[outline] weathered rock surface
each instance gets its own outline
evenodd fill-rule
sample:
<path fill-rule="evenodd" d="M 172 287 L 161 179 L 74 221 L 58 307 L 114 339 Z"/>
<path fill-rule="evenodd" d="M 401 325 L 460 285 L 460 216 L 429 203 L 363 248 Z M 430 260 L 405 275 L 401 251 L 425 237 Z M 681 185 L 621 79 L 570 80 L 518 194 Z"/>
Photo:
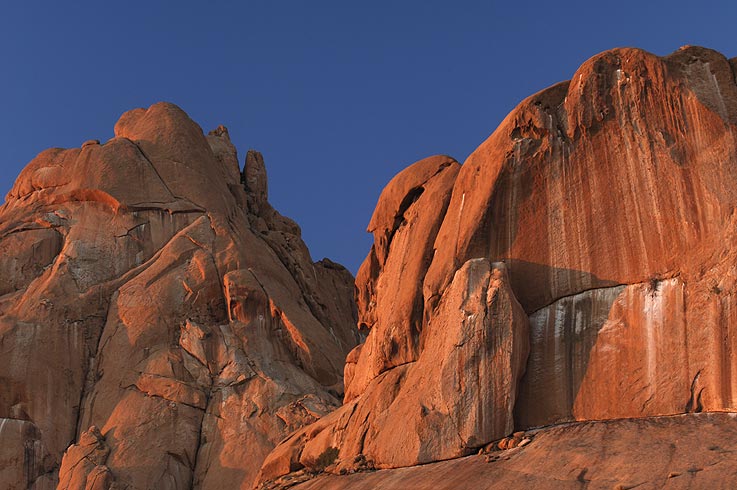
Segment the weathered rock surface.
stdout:
<path fill-rule="evenodd" d="M 358 473 L 344 476 L 325 475 L 288 488 L 296 490 L 391 490 L 418 489 L 451 490 L 471 488 L 482 490 L 518 488 L 522 489 L 557 490 L 599 489 L 604 490 L 635 489 L 639 490 L 732 489 L 737 483 L 737 425 L 733 414 L 711 413 L 659 418 L 580 423 L 541 430 L 523 447 L 414 467 Z"/>
<path fill-rule="evenodd" d="M 460 264 L 474 256 L 507 263 L 513 290 L 533 320 L 532 353 L 517 410 L 520 428 L 559 421 L 670 414 L 689 411 L 734 409 L 735 337 L 732 304 L 735 288 L 735 211 L 737 204 L 737 139 L 737 83 L 728 59 L 713 51 L 689 46 L 663 59 L 637 49 L 616 49 L 594 57 L 581 67 L 570 82 L 561 83 L 525 100 L 465 162 L 454 184 L 451 200 L 434 246 L 435 253 L 424 282 L 425 316 L 432 317 L 436 302 Z M 628 285 L 619 297 L 615 287 Z"/>
<path fill-rule="evenodd" d="M 524 100 L 462 166 L 445 155 L 421 160 L 396 176 L 383 192 L 368 226 L 375 243 L 356 277 L 354 310 L 350 273 L 328 260 L 313 263 L 296 224 L 270 207 L 263 157 L 249 151 L 243 171 L 223 126 L 206 135 L 175 106 L 162 104 L 125 113 L 108 143 L 89 141 L 79 149 L 43 151 L 21 174 L 0 212 L 0 435 L 8 441 L 0 450 L 0 483 L 45 490 L 58 482 L 68 488 L 249 488 L 254 481 L 267 488 L 289 485 L 320 471 L 336 474 L 305 484 L 304 488 L 509 487 L 732 488 L 735 480 L 732 415 L 657 416 L 737 409 L 737 123 L 737 64 L 712 50 L 688 46 L 664 58 L 635 49 L 615 49 L 589 59 L 571 78 Z M 338 477 L 339 473 L 411 466 L 465 456 L 498 440 L 507 453 L 486 464 L 484 458 L 461 459 L 422 467 Z M 524 444 L 512 431 L 575 421 L 579 423 L 542 430 Z M 636 417 L 640 420 L 594 423 L 584 421 Z M 357 347 L 356 319 L 367 339 Z"/>
<path fill-rule="evenodd" d="M 338 406 L 342 391 L 343 358 L 358 342 L 351 273 L 327 260 L 313 263 L 296 224 L 276 212 L 267 202 L 266 175 L 261 155 L 250 151 L 242 172 L 226 129 L 221 127 L 207 135 L 175 105 L 163 103 L 125 113 L 115 127 L 115 137 L 104 144 L 89 141 L 80 149 L 43 151 L 23 170 L 0 210 L 0 426 L 3 489 L 59 481 L 59 488 L 110 489 L 249 488 L 266 454 L 285 436 Z"/>
<path fill-rule="evenodd" d="M 456 161 L 446 156 L 435 156 L 417 162 L 395 176 L 382 193 L 368 227 L 375 240 L 368 256 L 358 272 L 356 282 L 356 295 L 361 328 L 371 329 L 372 333 L 355 354 L 355 367 L 346 378 L 346 400 L 350 400 L 362 392 L 370 381 L 385 370 L 417 359 L 423 322 L 421 285 L 433 254 L 432 246 L 450 198 L 451 189 L 460 167 Z"/>
<path fill-rule="evenodd" d="M 485 410 L 507 421 L 494 434 L 499 438 L 514 430 L 570 421 L 652 416 L 737 408 L 735 294 L 737 290 L 737 91 L 733 64 L 720 54 L 704 48 L 688 47 L 662 58 L 637 49 L 614 49 L 588 60 L 568 82 L 558 84 L 523 101 L 460 168 L 441 156 L 421 161 L 399 174 L 382 194 L 369 227 L 375 242 L 356 279 L 359 324 L 369 329 L 367 340 L 348 355 L 345 371 L 346 406 L 283 442 L 265 462 L 261 481 L 304 466 L 310 471 L 331 446 L 336 465 L 328 471 L 351 470 L 350 458 L 363 458 L 382 468 L 405 466 L 453 457 L 463 452 L 415 445 L 413 438 L 449 441 L 431 417 L 415 418 L 438 389 L 431 380 L 432 367 L 422 366 L 429 376 L 413 379 L 411 373 L 431 351 L 438 366 L 448 357 L 430 349 L 437 334 L 455 338 L 455 329 L 439 319 L 451 319 L 448 295 L 458 288 L 458 274 L 476 260 L 505 264 L 511 287 L 506 296 L 518 299 L 530 320 L 530 356 L 521 383 L 509 369 L 499 374 L 512 401 L 520 388 L 512 419 L 498 398 Z M 457 370 L 461 382 L 476 382 L 470 371 L 480 373 L 491 364 L 481 354 Z M 403 405 L 383 430 L 392 434 L 372 433 L 372 420 Z M 525 358 L 526 342 L 506 343 L 508 359 Z M 412 403 L 400 404 L 404 392 L 412 386 Z M 442 382 L 453 384 L 444 372 Z"/>
<path fill-rule="evenodd" d="M 332 464 L 339 471 L 350 471 L 367 464 L 379 468 L 403 467 L 463 456 L 494 440 L 509 434 L 514 428 L 512 413 L 515 403 L 517 387 L 527 356 L 529 338 L 527 317 L 511 292 L 503 263 L 491 264 L 485 259 L 475 259 L 467 262 L 458 272 L 440 302 L 437 314 L 429 324 L 418 359 L 390 369 L 371 381 L 363 394 L 314 424 L 298 431 L 280 445 L 265 461 L 260 479 L 263 484 L 301 468 L 317 472 Z"/>
<path fill-rule="evenodd" d="M 44 476 L 53 469 L 54 464 L 42 442 L 40 432 L 36 426 L 31 422 L 14 418 L 0 418 L 0 483 L 4 489 L 13 490 L 24 490 L 30 488 L 37 490 L 50 490 L 55 488 L 54 481 Z"/>
<path fill-rule="evenodd" d="M 106 445 L 105 440 L 98 428 L 93 426 L 81 435 L 77 444 L 70 446 L 67 450 L 60 469 L 60 478 L 58 490 L 107 490 L 113 485 L 113 478 L 109 468 L 105 465 L 111 449 Z"/>
<path fill-rule="evenodd" d="M 696 319 L 688 318 L 686 299 L 687 287 L 679 277 L 648 283 L 591 290 L 559 300 L 531 315 L 532 349 L 526 381 L 521 385 L 517 421 L 520 426 L 546 425 L 563 421 L 634 417 L 704 411 L 706 403 L 711 403 L 711 409 L 732 409 L 731 388 L 733 382 L 714 378 L 714 372 L 728 374 L 735 360 L 723 352 L 732 346 L 715 341 L 710 345 L 700 345 L 704 337 L 688 338 L 696 331 L 687 326 Z M 728 325 L 730 320 L 718 314 L 701 318 L 697 322 L 711 322 L 716 326 Z M 729 304 L 720 302 L 711 306 L 718 311 L 732 308 Z M 695 362 L 704 368 L 691 376 L 689 366 Z M 561 371 L 546 370 L 552 365 L 560 367 Z M 727 392 L 715 392 L 716 387 L 723 387 Z M 731 336 L 723 340 L 734 342 Z M 614 369 L 623 365 L 627 369 Z"/>

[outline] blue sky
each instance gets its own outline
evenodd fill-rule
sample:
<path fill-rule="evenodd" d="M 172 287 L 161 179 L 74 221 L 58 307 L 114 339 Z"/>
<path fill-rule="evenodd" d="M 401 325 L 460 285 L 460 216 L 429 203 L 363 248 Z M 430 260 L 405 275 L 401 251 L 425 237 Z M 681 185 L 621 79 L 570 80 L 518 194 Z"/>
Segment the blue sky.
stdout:
<path fill-rule="evenodd" d="M 636 46 L 663 56 L 688 43 L 715 48 L 729 57 L 737 56 L 737 2 L 595 2 L 572 2 L 422 1 L 216 1 L 203 2 L 70 2 L 15 2 L 0 9 L 0 193 L 4 195 L 23 166 L 45 147 L 74 147 L 91 138 L 107 140 L 120 113 L 165 99 L 179 105 L 207 131 L 222 123 L 228 127 L 242 159 L 249 147 L 263 152 L 269 175 L 271 201 L 280 212 L 298 221 L 315 260 L 328 256 L 355 271 L 370 247 L 371 237 L 364 231 L 382 188 L 400 169 L 425 156 L 443 152 L 463 161 L 521 99 L 556 82 L 570 78 L 579 65 L 594 54 L 613 47 Z"/>

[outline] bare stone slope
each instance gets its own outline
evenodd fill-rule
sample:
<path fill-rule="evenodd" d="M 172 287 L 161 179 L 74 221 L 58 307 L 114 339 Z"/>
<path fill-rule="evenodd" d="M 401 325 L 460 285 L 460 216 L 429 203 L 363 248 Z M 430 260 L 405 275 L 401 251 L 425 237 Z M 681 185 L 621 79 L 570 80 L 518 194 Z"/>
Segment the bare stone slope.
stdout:
<path fill-rule="evenodd" d="M 425 465 L 342 476 L 327 475 L 290 487 L 294 490 L 450 490 L 465 489 L 492 490 L 512 488 L 544 490 L 635 490 L 733 489 L 737 480 L 736 435 L 737 424 L 732 414 L 692 414 L 670 417 L 592 422 L 584 422 L 526 433 L 530 442 L 521 447 Z M 297 476 L 291 483 L 300 482 Z"/>

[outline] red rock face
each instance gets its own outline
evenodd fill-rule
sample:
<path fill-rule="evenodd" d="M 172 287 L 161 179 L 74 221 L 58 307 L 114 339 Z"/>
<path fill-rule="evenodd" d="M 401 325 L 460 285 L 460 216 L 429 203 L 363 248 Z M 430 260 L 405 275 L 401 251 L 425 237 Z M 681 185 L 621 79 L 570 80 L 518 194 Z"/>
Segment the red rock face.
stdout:
<path fill-rule="evenodd" d="M 734 309 L 737 189 L 737 91 L 734 64 L 712 50 L 689 47 L 663 58 L 635 49 L 615 49 L 588 60 L 568 82 L 560 83 L 523 101 L 456 172 L 454 165 L 426 180 L 442 160 L 437 157 L 417 163 L 395 178 L 383 193 L 368 231 L 374 232 L 374 246 L 357 277 L 359 322 L 370 329 L 367 340 L 349 355 L 346 367 L 346 406 L 286 441 L 267 459 L 262 474 L 277 476 L 305 465 L 332 445 L 340 448 L 329 471 L 351 470 L 350 460 L 370 459 L 376 467 L 400 467 L 451 457 L 452 451 L 416 450 L 411 439 L 442 440 L 443 428 L 435 426 L 431 417 L 419 420 L 409 407 L 424 407 L 423 400 L 439 389 L 434 383 L 449 383 L 453 376 L 411 378 L 411 373 L 431 351 L 438 366 L 448 357 L 432 341 L 437 335 L 455 339 L 455 329 L 437 320 L 450 318 L 448 295 L 456 294 L 458 274 L 476 259 L 505 265 L 510 280 L 509 304 L 521 303 L 529 319 L 530 354 L 520 383 L 521 370 L 499 370 L 502 398 L 515 400 L 514 417 L 491 432 L 478 431 L 480 444 L 517 429 L 570 421 L 652 416 L 736 408 Z M 376 413 L 390 410 L 411 383 L 412 398 L 385 428 L 392 436 L 371 428 Z M 457 371 L 466 383 L 489 366 L 490 360 L 479 354 Z M 488 421 L 506 416 L 508 406 L 498 398 L 482 398 Z M 525 341 L 503 343 L 509 359 L 527 356 Z M 500 328 L 513 337 L 528 330 L 522 319 Z M 459 387 L 452 410 L 461 410 L 467 398 Z M 361 446 L 351 446 L 353 427 L 360 427 Z M 406 226 L 390 226 L 409 214 Z M 429 188 L 437 197 L 423 201 Z M 371 442 L 382 441 L 378 452 Z"/>
<path fill-rule="evenodd" d="M 450 190 L 461 166 L 454 160 L 444 156 L 434 156 L 415 163 L 396 176 L 382 192 L 368 228 L 374 237 L 374 244 L 356 277 L 356 296 L 362 328 L 371 329 L 372 334 L 354 355 L 356 366 L 346 378 L 346 402 L 363 392 L 370 381 L 384 371 L 417 359 L 423 322 L 421 285 L 433 254 L 432 245 L 450 198 Z"/>
<path fill-rule="evenodd" d="M 357 343 L 351 274 L 329 260 L 313 263 L 296 224 L 278 214 L 267 202 L 266 175 L 261 155 L 249 151 L 243 173 L 225 127 L 206 134 L 177 107 L 164 103 L 126 113 L 115 126 L 115 138 L 104 144 L 91 142 L 72 150 L 53 149 L 43 152 L 24 169 L 0 211 L 0 387 L 0 460 L 8 463 L 0 473 L 0 488 L 54 488 L 58 476 L 61 489 L 148 488 L 249 488 L 266 454 L 284 436 L 337 407 L 342 391 L 343 358 Z"/>
<path fill-rule="evenodd" d="M 737 284 L 737 64 L 712 51 L 689 46 L 663 59 L 637 49 L 615 49 L 590 59 L 567 81 L 525 99 L 462 166 L 445 155 L 421 160 L 396 176 L 382 193 L 369 226 L 375 242 L 356 279 L 357 319 L 350 296 L 350 274 L 330 261 L 312 262 L 297 225 L 270 207 L 263 158 L 250 151 L 242 172 L 224 127 L 206 135 L 176 107 L 164 103 L 126 113 L 116 125 L 116 138 L 102 146 L 92 141 L 75 150 L 46 150 L 24 170 L 0 211 L 0 373 L 0 435 L 8 443 L 0 449 L 0 483 L 41 488 L 66 488 L 213 488 L 286 487 L 315 472 L 341 473 L 412 466 L 459 457 L 495 445 L 506 450 L 522 442 L 512 431 L 565 422 L 644 417 L 737 409 L 737 305 L 733 305 Z M 343 480 L 361 486 L 397 485 L 395 475 L 407 475 L 416 486 L 433 486 L 449 472 L 457 471 L 466 481 L 493 481 L 493 485 L 585 485 L 594 478 L 609 488 L 650 482 L 638 471 L 613 479 L 603 472 L 639 462 L 665 467 L 675 461 L 644 457 L 596 467 L 613 423 L 559 426 L 517 451 L 530 454 L 500 474 L 449 463 L 434 470 Z M 661 430 L 653 419 L 630 422 L 613 446 L 626 454 L 644 430 Z M 693 434 L 700 419 L 718 435 L 728 419 L 694 416 L 684 425 L 664 423 L 666 429 Z M 340 480 L 324 478 L 307 485 L 311 488 L 340 488 Z M 562 458 L 576 466 L 573 477 L 568 463 L 549 469 L 544 462 Z M 358 347 L 354 321 L 369 335 Z M 695 474 L 722 461 L 705 460 Z M 710 477 L 700 480 L 706 487 L 722 480 Z M 658 473 L 657 483 L 676 477 Z M 699 451 L 717 451 L 714 441 Z"/>
<path fill-rule="evenodd" d="M 710 250 L 723 245 L 724 222 L 729 218 L 736 190 L 732 168 L 735 157 L 733 126 L 737 120 L 737 89 L 729 63 L 719 53 L 692 47 L 662 59 L 639 50 L 630 49 L 609 51 L 586 62 L 571 80 L 527 98 L 469 158 L 456 181 L 448 213 L 435 244 L 437 251 L 426 280 L 428 302 L 447 283 L 458 262 L 474 256 L 492 256 L 508 260 L 513 284 L 523 306 L 531 313 L 559 298 L 590 288 L 638 282 L 703 263 Z"/>
<path fill-rule="evenodd" d="M 454 181 L 451 198 L 433 246 L 434 254 L 423 281 L 425 330 L 436 313 L 438 302 L 460 264 L 478 256 L 507 263 L 513 292 L 531 317 L 531 354 L 516 410 L 519 428 L 563 421 L 647 416 L 735 408 L 732 303 L 735 280 L 734 270 L 737 144 L 737 87 L 732 63 L 714 51 L 690 47 L 663 58 L 635 49 L 619 49 L 600 54 L 584 64 L 569 82 L 559 84 L 524 100 L 465 162 Z"/>
<path fill-rule="evenodd" d="M 346 367 L 347 393 L 365 380 L 369 380 L 362 393 L 319 421 L 293 434 L 276 448 L 264 463 L 258 481 L 264 487 L 281 484 L 285 475 L 303 469 L 312 472 L 328 469 L 340 473 L 369 468 L 395 468 L 460 457 L 512 432 L 514 425 L 513 416 L 518 384 L 523 372 L 529 348 L 528 317 L 511 292 L 505 265 L 482 258 L 469 260 L 456 273 L 452 282 L 444 292 L 434 315 L 410 349 L 394 349 L 396 338 L 413 333 L 407 323 L 383 323 L 383 319 L 396 319 L 396 314 L 414 315 L 418 312 L 395 303 L 386 311 L 378 310 L 367 341 L 349 355 Z M 399 252 L 395 270 L 382 269 L 370 280 L 378 284 L 377 295 L 386 287 L 397 291 L 395 298 L 413 296 L 399 293 L 402 283 L 385 280 L 412 268 L 401 266 L 401 259 L 422 263 L 421 258 L 407 253 L 405 237 L 421 237 L 424 242 L 433 238 L 411 230 L 415 226 L 422 226 L 428 222 L 419 219 L 411 207 L 421 203 L 422 196 L 403 214 L 410 217 L 394 235 L 386 264 L 392 264 L 392 254 Z M 391 209 L 385 202 L 408 175 L 403 173 L 384 192 L 376 210 Z M 380 264 L 381 249 L 375 245 L 366 263 Z M 362 302 L 359 288 L 359 306 L 363 315 L 373 307 Z M 432 160 L 424 160 L 408 170 L 421 169 Z M 380 369 L 384 360 L 384 371 L 371 379 L 372 369 Z M 406 361 L 392 366 L 393 354 Z M 376 303 L 377 309 L 389 302 L 390 296 L 384 296 L 386 303 Z M 421 180 L 432 190 L 432 181 Z M 371 291 L 372 285 L 368 283 L 363 291 Z"/>

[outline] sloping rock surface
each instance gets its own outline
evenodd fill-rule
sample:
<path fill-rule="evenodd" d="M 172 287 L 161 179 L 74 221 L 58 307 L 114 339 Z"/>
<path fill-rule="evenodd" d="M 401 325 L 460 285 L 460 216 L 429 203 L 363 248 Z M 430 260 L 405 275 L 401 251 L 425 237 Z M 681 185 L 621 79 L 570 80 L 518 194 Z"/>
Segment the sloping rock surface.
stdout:
<path fill-rule="evenodd" d="M 225 127 L 205 134 L 179 107 L 161 103 L 125 113 L 115 126 L 115 137 L 102 145 L 93 140 L 76 149 L 48 149 L 37 156 L 22 172 L 0 210 L 0 427 L 0 488 L 54 488 L 58 478 L 60 489 L 179 489 L 250 488 L 263 459 L 281 438 L 337 407 L 342 394 L 343 358 L 358 342 L 351 273 L 328 260 L 313 263 L 296 224 L 270 207 L 262 155 L 249 150 L 243 172 Z"/>
<path fill-rule="evenodd" d="M 450 490 L 463 489 L 494 490 L 511 488 L 549 490 L 610 490 L 614 489 L 671 490 L 700 489 L 730 490 L 737 484 L 737 424 L 733 414 L 712 413 L 658 418 L 579 423 L 547 429 L 530 434 L 532 441 L 523 447 L 414 467 L 360 473 L 343 476 L 326 475 L 289 488 L 296 490 L 395 490 L 414 489 Z"/>

